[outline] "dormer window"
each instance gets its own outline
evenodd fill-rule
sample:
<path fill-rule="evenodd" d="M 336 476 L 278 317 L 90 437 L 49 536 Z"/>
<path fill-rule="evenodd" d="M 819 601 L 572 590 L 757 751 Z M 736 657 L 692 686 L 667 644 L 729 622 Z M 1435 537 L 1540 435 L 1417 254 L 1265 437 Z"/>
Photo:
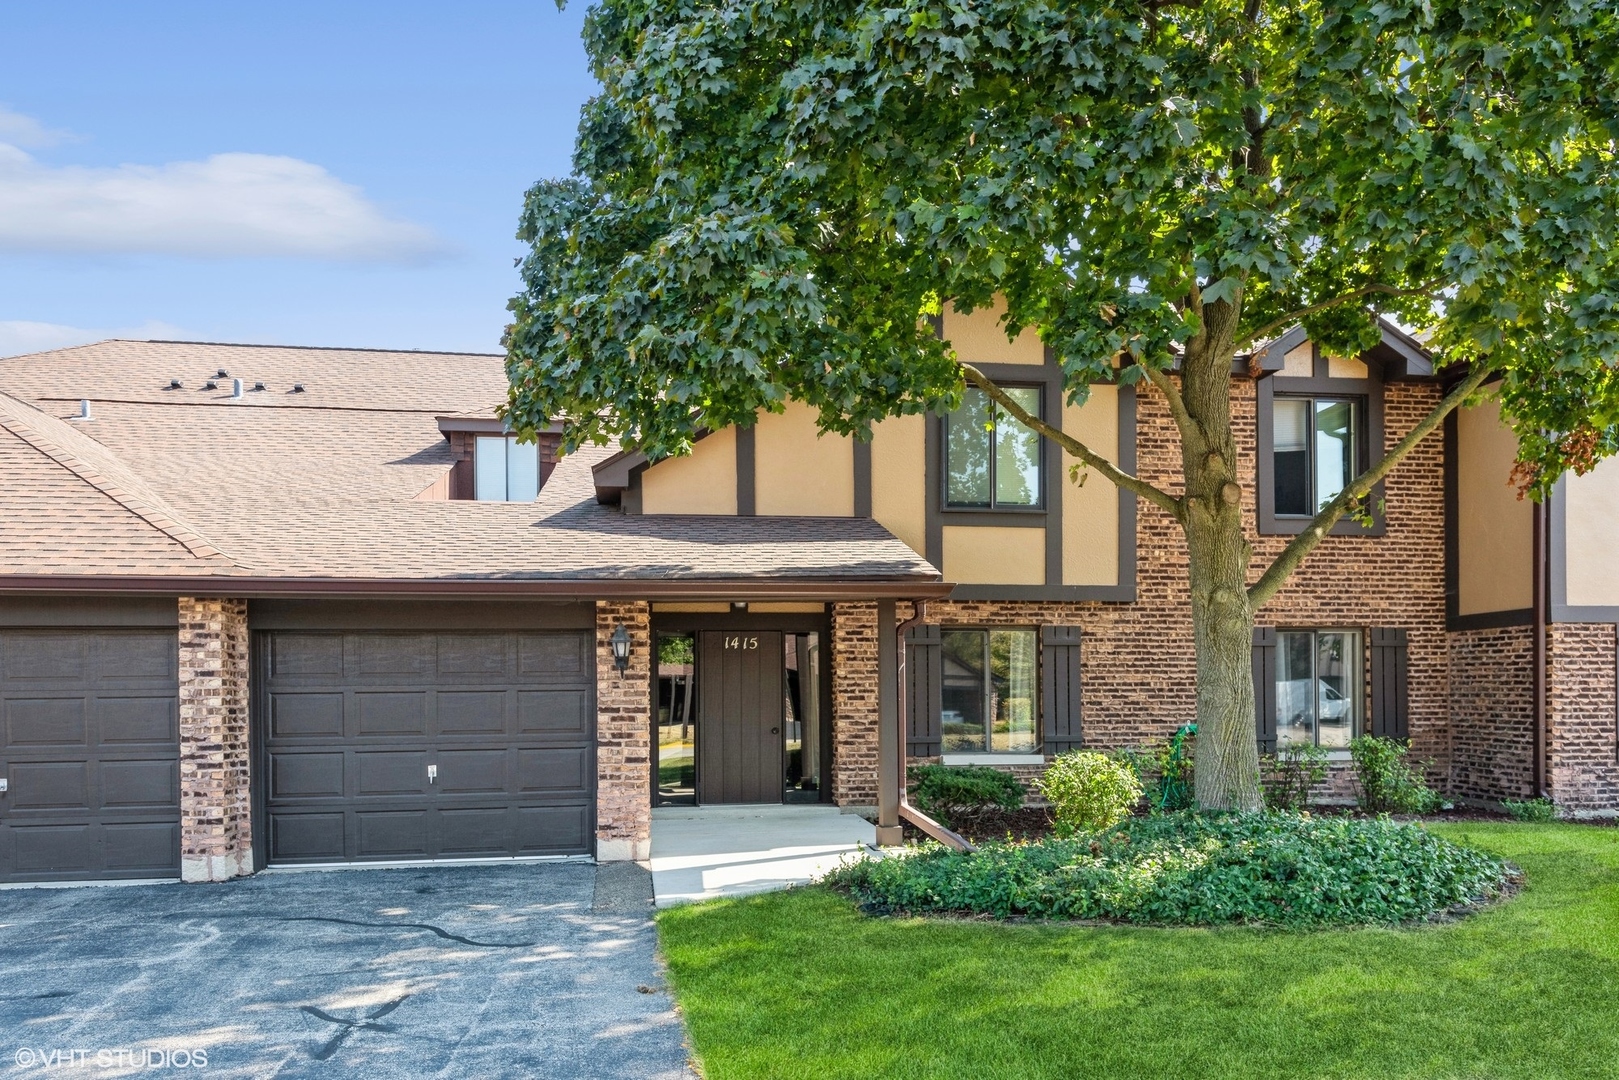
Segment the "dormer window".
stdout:
<path fill-rule="evenodd" d="M 475 438 L 474 457 L 474 498 L 479 501 L 500 501 L 531 502 L 537 497 L 540 485 L 539 448 L 536 442 L 521 443 L 515 436 L 479 436 Z"/>

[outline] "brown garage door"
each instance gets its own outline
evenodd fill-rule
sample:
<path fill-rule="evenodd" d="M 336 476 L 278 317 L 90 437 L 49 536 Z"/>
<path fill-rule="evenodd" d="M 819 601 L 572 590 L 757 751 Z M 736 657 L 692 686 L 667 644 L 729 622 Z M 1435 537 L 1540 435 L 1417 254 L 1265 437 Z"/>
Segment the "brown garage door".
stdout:
<path fill-rule="evenodd" d="M 0 882 L 171 877 L 179 874 L 177 638 L 171 629 L 162 631 L 0 630 L 0 769 L 7 789 L 0 797 Z"/>
<path fill-rule="evenodd" d="M 259 657 L 262 691 L 268 861 L 282 863 L 585 854 L 591 852 L 594 817 L 594 669 L 589 635 L 580 633 L 338 633 L 276 632 L 261 635 Z"/>

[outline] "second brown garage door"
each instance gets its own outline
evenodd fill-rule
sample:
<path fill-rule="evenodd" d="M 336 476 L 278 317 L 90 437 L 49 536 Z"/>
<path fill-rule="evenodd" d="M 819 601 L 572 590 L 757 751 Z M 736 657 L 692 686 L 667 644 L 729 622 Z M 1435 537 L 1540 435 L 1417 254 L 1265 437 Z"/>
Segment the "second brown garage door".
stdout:
<path fill-rule="evenodd" d="M 339 633 L 273 632 L 260 635 L 258 656 L 268 860 L 273 864 L 581 854 L 591 853 L 594 816 L 594 667 L 589 634 L 574 632 Z"/>

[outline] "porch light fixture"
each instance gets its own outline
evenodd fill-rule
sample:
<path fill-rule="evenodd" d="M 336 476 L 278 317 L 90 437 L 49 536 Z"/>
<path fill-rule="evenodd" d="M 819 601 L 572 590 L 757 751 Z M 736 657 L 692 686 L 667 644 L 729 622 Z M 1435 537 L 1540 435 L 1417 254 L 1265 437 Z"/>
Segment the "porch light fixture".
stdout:
<path fill-rule="evenodd" d="M 624 625 L 620 623 L 610 637 L 610 642 L 615 663 L 621 675 L 626 671 L 629 659 L 631 639 Z"/>

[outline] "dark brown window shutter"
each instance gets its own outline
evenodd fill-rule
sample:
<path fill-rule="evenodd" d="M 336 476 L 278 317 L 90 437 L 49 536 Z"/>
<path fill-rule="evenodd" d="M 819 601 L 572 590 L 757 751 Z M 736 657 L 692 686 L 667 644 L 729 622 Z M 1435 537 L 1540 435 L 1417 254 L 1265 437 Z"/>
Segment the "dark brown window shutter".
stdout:
<path fill-rule="evenodd" d="M 1256 626 L 1253 631 L 1252 646 L 1252 673 L 1255 695 L 1256 731 L 1260 753 L 1275 753 L 1277 745 L 1276 720 L 1276 667 L 1277 631 L 1275 627 Z"/>
<path fill-rule="evenodd" d="M 907 633 L 906 701 L 907 745 L 907 757 L 935 757 L 941 753 L 940 721 L 942 708 L 941 626 L 924 624 L 914 627 Z"/>
<path fill-rule="evenodd" d="M 1403 628 L 1372 628 L 1371 633 L 1370 670 L 1371 676 L 1371 734 L 1378 737 L 1405 740 L 1409 738 L 1408 660 L 1408 631 Z"/>
<path fill-rule="evenodd" d="M 1048 754 L 1057 754 L 1082 747 L 1082 695 L 1080 662 L 1081 628 L 1074 626 L 1044 626 L 1042 630 L 1042 683 L 1043 751 Z"/>

